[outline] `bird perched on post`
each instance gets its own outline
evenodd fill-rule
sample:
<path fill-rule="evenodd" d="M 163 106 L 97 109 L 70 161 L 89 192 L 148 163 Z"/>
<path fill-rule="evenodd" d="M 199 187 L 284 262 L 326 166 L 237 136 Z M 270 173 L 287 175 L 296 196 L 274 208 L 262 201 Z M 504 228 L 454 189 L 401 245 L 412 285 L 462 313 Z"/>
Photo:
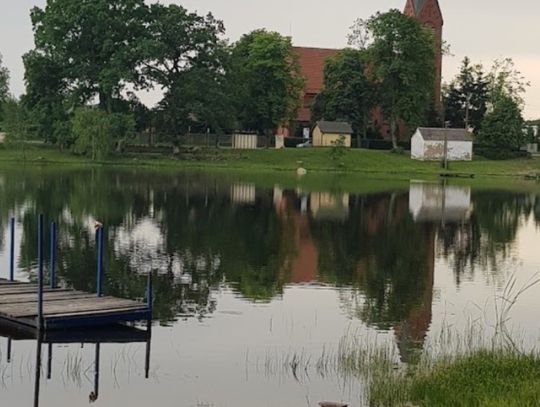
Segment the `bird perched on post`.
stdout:
<path fill-rule="evenodd" d="M 96 229 L 101 229 L 103 226 L 104 225 L 100 222 L 96 220 L 94 224 L 95 229 L 98 230 Z"/>
<path fill-rule="evenodd" d="M 320 402 L 319 405 L 321 407 L 348 407 L 348 404 L 343 403 L 339 402 L 334 402 L 322 401 L 324 402 Z"/>

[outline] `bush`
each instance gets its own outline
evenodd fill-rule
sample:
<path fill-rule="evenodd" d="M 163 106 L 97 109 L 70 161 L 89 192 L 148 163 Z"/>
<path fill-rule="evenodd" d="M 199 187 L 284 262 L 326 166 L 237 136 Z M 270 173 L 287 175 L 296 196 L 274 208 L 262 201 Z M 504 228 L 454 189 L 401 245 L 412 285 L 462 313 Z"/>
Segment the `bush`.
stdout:
<path fill-rule="evenodd" d="M 73 151 L 78 154 L 89 154 L 93 160 L 102 159 L 106 158 L 111 152 L 115 143 L 118 150 L 127 137 L 133 134 L 135 124 L 132 116 L 123 114 L 109 114 L 96 108 L 85 107 L 76 110 L 72 122 L 72 129 L 74 140 Z"/>
<path fill-rule="evenodd" d="M 522 158 L 530 158 L 531 156 L 528 152 L 499 147 L 481 145 L 483 146 L 474 146 L 474 154 L 491 160 L 506 160 Z"/>

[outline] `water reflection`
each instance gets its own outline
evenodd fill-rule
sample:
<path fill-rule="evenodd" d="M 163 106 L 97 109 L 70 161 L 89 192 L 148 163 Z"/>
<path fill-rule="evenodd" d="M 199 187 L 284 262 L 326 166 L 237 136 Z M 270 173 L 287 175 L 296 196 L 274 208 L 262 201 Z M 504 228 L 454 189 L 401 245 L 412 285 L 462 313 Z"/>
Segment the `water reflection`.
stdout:
<path fill-rule="evenodd" d="M 413 182 L 410 187 L 409 200 L 409 208 L 415 222 L 440 222 L 443 226 L 448 223 L 456 223 L 466 221 L 470 217 L 471 207 L 471 188 L 462 186 L 450 186 L 445 183 L 437 183 Z"/>
<path fill-rule="evenodd" d="M 147 271 L 156 271 L 154 313 L 160 325 L 173 328 L 194 322 L 208 327 L 218 318 L 220 303 L 230 290 L 241 304 L 240 311 L 220 310 L 228 316 L 238 315 L 285 302 L 286 293 L 297 288 L 326 288 L 335 293 L 341 313 L 351 321 L 359 321 L 368 329 L 386 333 L 394 339 L 403 361 L 412 360 L 424 346 L 432 325 L 442 319 L 436 293 L 436 273 L 448 265 L 451 284 L 457 290 L 480 275 L 482 287 L 499 286 L 513 265 L 518 233 L 530 222 L 538 226 L 540 219 L 540 201 L 537 195 L 457 186 L 445 183 L 410 183 L 407 188 L 382 188 L 359 194 L 331 189 L 313 190 L 298 186 L 269 185 L 263 188 L 242 180 L 193 174 L 160 175 L 135 171 L 63 171 L 45 169 L 20 172 L 6 170 L 0 186 L 0 225 L 5 231 L 9 216 L 14 213 L 18 222 L 18 278 L 35 280 L 35 215 L 41 212 L 59 224 L 58 277 L 63 285 L 94 292 L 94 258 L 93 219 L 100 219 L 107 227 L 104 293 L 136 299 L 145 288 Z M 5 254 L 6 238 L 0 233 L 0 243 Z"/>
<path fill-rule="evenodd" d="M 42 378 L 42 361 L 43 345 L 47 346 L 46 380 L 53 380 L 53 348 L 70 344 L 78 344 L 82 347 L 89 345 L 94 345 L 93 380 L 92 387 L 88 397 L 90 403 L 96 402 L 99 398 L 100 369 L 101 359 L 101 345 L 106 344 L 120 344 L 145 343 L 146 347 L 144 366 L 145 379 L 149 378 L 151 350 L 151 323 L 147 324 L 146 330 L 125 326 L 113 326 L 105 328 L 88 330 L 55 331 L 40 333 L 32 329 L 26 329 L 19 326 L 12 326 L 4 322 L 0 326 L 0 337 L 7 339 L 7 364 L 12 363 L 13 352 L 17 352 L 16 342 L 36 340 L 34 374 L 33 407 L 40 407 L 40 393 Z M 69 370 L 66 374 L 73 374 Z M 63 376 L 65 372 L 60 372 Z"/>

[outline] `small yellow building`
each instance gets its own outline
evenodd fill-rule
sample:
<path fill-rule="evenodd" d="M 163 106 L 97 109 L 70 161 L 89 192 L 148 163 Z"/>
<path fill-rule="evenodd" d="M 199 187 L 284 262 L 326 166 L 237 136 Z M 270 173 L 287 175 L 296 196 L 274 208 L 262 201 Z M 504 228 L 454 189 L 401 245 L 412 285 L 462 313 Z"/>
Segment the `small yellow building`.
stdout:
<path fill-rule="evenodd" d="M 343 137 L 344 147 L 351 147 L 351 138 L 353 133 L 353 129 L 349 123 L 345 122 L 318 121 L 313 130 L 313 147 L 331 147 Z"/>

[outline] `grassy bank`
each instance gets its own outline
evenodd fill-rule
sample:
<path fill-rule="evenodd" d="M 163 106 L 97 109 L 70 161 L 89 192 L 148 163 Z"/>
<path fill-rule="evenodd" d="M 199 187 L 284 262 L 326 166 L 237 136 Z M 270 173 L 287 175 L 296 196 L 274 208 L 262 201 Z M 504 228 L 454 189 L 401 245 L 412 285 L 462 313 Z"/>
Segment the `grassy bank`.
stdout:
<path fill-rule="evenodd" d="M 522 354 L 510 352 L 505 353 L 483 351 L 448 362 L 441 361 L 429 369 L 413 371 L 406 374 L 397 374 L 384 377 L 384 381 L 375 378 L 371 385 L 371 405 L 385 407 L 399 406 L 436 407 L 531 407 L 540 405 L 540 359 L 537 354 Z"/>
<path fill-rule="evenodd" d="M 186 151 L 177 156 L 171 156 L 142 154 L 114 157 L 106 161 L 94 162 L 79 156 L 49 148 L 33 146 L 23 150 L 0 149 L 0 163 L 36 164 L 105 165 L 149 167 L 162 167 L 222 170 L 231 170 L 251 172 L 285 172 L 294 173 L 299 166 L 306 168 L 309 172 L 330 173 L 367 174 L 390 176 L 404 179 L 416 176 L 429 177 L 437 177 L 443 172 L 439 163 L 413 161 L 406 155 L 398 155 L 387 152 L 364 150 L 349 150 L 337 161 L 332 159 L 329 149 L 294 149 L 278 150 L 266 149 L 249 151 L 204 149 L 193 151 Z M 481 177 L 508 177 L 521 178 L 540 175 L 540 158 L 494 161 L 478 158 L 472 162 L 451 163 L 448 174 Z"/>

